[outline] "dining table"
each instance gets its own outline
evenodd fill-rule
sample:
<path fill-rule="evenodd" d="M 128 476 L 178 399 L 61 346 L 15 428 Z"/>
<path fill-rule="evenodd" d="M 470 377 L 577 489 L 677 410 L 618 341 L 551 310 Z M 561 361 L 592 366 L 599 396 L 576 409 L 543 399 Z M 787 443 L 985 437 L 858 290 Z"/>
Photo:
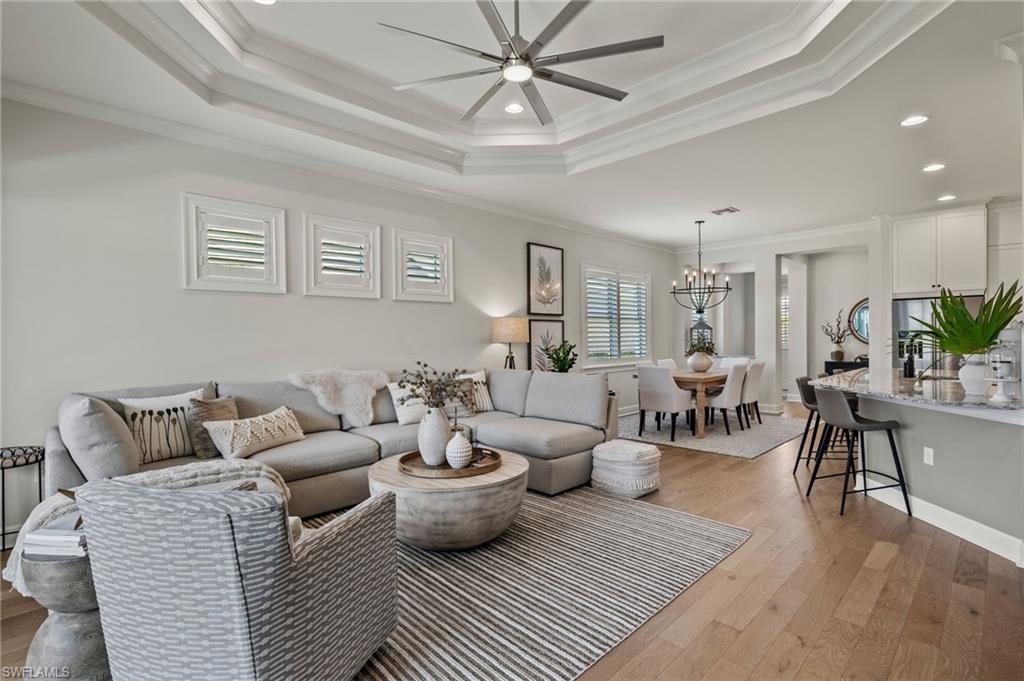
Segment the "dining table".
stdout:
<path fill-rule="evenodd" d="M 697 439 L 705 438 L 705 410 L 707 403 L 707 388 L 724 385 L 728 376 L 728 371 L 710 371 L 704 372 L 676 371 L 671 375 L 677 386 L 686 390 L 692 390 L 695 394 L 695 413 L 696 417 L 695 432 Z M 638 374 L 633 374 L 633 378 L 638 378 Z"/>

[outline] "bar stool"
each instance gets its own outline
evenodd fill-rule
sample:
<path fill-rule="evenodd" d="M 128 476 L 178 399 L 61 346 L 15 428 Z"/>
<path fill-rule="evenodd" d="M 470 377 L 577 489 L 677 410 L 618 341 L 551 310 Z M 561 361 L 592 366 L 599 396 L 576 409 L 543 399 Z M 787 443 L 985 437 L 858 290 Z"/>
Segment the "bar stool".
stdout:
<path fill-rule="evenodd" d="M 815 397 L 814 387 L 810 385 L 810 377 L 805 376 L 795 379 L 798 389 L 801 401 L 805 409 L 809 412 L 794 465 L 793 474 L 795 475 L 800 462 L 803 457 L 804 446 L 807 442 L 808 433 L 811 432 L 811 424 L 813 419 L 813 428 L 807 450 L 807 463 L 811 460 L 820 422 L 820 418 Z"/>
<path fill-rule="evenodd" d="M 815 399 L 820 417 L 825 423 L 825 429 L 817 453 L 815 466 L 805 495 L 809 497 L 816 480 L 831 477 L 844 476 L 844 484 L 840 510 L 840 516 L 845 512 L 846 496 L 861 490 L 849 490 L 849 483 L 851 472 L 855 479 L 857 473 L 854 456 L 854 439 L 859 435 L 861 465 L 860 472 L 863 476 L 863 492 L 866 496 L 869 491 L 899 487 L 903 495 L 908 516 L 912 516 L 907 490 L 892 430 L 901 427 L 898 421 L 880 421 L 869 419 L 853 413 L 848 400 L 840 390 L 827 388 L 814 387 Z M 895 476 L 866 468 L 864 433 L 868 431 L 881 431 L 886 430 L 896 472 Z M 847 461 L 844 472 L 819 476 L 819 469 L 831 436 L 837 430 L 846 431 Z M 867 472 L 895 481 L 895 484 L 867 488 Z"/>

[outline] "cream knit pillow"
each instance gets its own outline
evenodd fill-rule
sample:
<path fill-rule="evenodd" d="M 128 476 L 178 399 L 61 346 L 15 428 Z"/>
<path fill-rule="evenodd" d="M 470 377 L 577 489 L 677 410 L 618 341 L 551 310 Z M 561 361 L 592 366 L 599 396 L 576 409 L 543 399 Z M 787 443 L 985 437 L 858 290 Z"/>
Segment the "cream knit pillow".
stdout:
<path fill-rule="evenodd" d="M 304 439 L 304 435 L 293 412 L 287 407 L 283 406 L 270 413 L 246 419 L 215 421 L 208 421 L 203 423 L 218 451 L 226 458 L 244 458 L 263 450 Z"/>

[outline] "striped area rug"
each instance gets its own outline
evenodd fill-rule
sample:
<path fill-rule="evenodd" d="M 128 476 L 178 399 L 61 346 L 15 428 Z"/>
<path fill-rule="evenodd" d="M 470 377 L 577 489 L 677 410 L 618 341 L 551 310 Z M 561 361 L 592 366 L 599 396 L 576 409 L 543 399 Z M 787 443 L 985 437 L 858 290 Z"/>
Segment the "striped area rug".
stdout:
<path fill-rule="evenodd" d="M 750 537 L 748 531 L 681 512 L 581 488 L 553 497 L 528 494 L 516 522 L 500 537 L 484 547 L 458 552 L 429 552 L 401 545 L 399 584 L 399 623 L 396 631 L 358 675 L 359 681 L 416 680 L 573 680 Z M 305 522 L 307 526 L 320 526 L 332 516 L 322 516 Z"/>

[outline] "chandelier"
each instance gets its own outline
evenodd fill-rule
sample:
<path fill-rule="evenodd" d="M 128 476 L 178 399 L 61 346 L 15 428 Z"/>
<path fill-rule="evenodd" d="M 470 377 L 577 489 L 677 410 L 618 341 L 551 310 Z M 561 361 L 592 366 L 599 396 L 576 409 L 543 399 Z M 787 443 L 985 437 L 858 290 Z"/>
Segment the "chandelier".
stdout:
<path fill-rule="evenodd" d="M 679 287 L 677 282 L 673 281 L 671 293 L 678 304 L 702 316 L 709 309 L 723 303 L 731 290 L 728 275 L 724 276 L 724 282 L 721 286 L 717 282 L 717 272 L 712 268 L 710 272 L 702 265 L 702 238 L 701 231 L 704 220 L 697 220 L 696 224 L 698 228 L 698 261 L 696 269 L 691 271 L 688 266 L 684 271 L 684 287 Z"/>

